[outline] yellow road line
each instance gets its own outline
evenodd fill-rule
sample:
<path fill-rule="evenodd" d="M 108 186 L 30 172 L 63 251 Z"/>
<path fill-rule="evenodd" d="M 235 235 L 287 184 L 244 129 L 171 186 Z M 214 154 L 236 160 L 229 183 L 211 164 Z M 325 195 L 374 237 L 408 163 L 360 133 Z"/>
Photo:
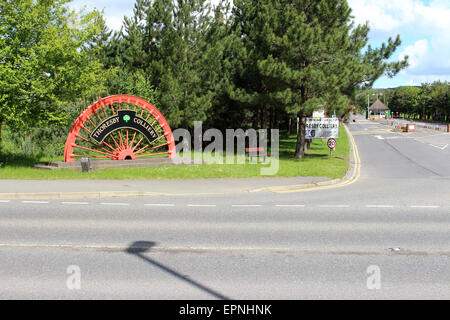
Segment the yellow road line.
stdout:
<path fill-rule="evenodd" d="M 330 189 L 339 188 L 353 184 L 360 178 L 361 170 L 361 162 L 357 146 L 353 136 L 347 126 L 344 126 L 350 139 L 353 151 L 353 159 L 355 160 L 355 164 L 352 175 L 349 179 L 340 183 L 334 185 L 314 187 L 312 188 L 295 190 L 277 191 L 273 191 L 276 193 L 283 193 L 281 194 L 290 193 L 295 193 L 312 191 L 325 190 Z"/>

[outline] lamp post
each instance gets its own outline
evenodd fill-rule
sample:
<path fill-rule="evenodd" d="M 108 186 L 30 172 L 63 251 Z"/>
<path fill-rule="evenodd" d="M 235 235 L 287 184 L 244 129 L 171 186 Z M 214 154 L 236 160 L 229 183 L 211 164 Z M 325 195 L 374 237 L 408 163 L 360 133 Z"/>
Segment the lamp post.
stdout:
<path fill-rule="evenodd" d="M 372 94 L 368 93 L 367 96 L 368 101 L 367 108 L 366 119 L 369 119 L 369 114 L 370 100 L 369 102 L 370 95 L 374 96 L 377 94 Z"/>

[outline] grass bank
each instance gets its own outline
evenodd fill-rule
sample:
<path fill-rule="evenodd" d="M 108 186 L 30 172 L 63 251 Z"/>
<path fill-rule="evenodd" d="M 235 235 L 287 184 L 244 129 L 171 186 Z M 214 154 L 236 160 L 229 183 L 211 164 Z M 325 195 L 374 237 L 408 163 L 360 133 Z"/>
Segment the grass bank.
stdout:
<path fill-rule="evenodd" d="M 261 168 L 270 166 L 266 164 L 252 164 L 248 163 L 241 165 L 216 165 L 216 164 L 168 166 L 141 168 L 106 169 L 93 172 L 83 173 L 65 169 L 53 171 L 31 169 L 32 165 L 40 162 L 51 161 L 61 161 L 63 158 L 28 157 L 21 155 L 0 155 L 0 179 L 107 179 L 180 179 L 203 178 L 238 178 L 261 177 Z M 314 140 L 305 158 L 300 160 L 293 159 L 296 142 L 296 136 L 280 136 L 280 155 L 279 170 L 275 177 L 315 176 L 326 177 L 334 179 L 344 176 L 349 166 L 350 144 L 345 128 L 341 126 L 336 152 L 331 156 L 325 140 Z"/>

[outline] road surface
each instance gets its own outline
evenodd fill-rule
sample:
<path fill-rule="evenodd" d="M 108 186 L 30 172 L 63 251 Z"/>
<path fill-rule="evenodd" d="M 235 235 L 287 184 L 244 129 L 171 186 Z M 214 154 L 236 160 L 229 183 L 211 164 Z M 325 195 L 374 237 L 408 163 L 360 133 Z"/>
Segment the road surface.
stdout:
<path fill-rule="evenodd" d="M 363 121 L 348 124 L 358 146 L 361 162 L 361 176 L 356 183 L 340 188 L 293 193 L 260 193 L 236 195 L 210 195 L 182 197 L 156 197 L 145 199 L 42 201 L 0 200 L 0 299 L 418 299 L 450 299 L 450 135 L 425 132 L 412 134 L 391 133 L 385 125 Z"/>

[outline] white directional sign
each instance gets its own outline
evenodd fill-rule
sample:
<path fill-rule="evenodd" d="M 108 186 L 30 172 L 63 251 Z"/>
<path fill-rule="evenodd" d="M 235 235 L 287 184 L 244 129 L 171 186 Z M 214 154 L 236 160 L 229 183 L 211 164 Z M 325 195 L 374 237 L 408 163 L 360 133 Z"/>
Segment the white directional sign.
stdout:
<path fill-rule="evenodd" d="M 325 139 L 332 138 L 336 139 L 339 138 L 339 119 L 335 118 L 308 118 L 306 122 L 306 139 Z"/>
<path fill-rule="evenodd" d="M 323 109 L 316 111 L 313 112 L 313 118 L 325 118 L 325 110 Z"/>

